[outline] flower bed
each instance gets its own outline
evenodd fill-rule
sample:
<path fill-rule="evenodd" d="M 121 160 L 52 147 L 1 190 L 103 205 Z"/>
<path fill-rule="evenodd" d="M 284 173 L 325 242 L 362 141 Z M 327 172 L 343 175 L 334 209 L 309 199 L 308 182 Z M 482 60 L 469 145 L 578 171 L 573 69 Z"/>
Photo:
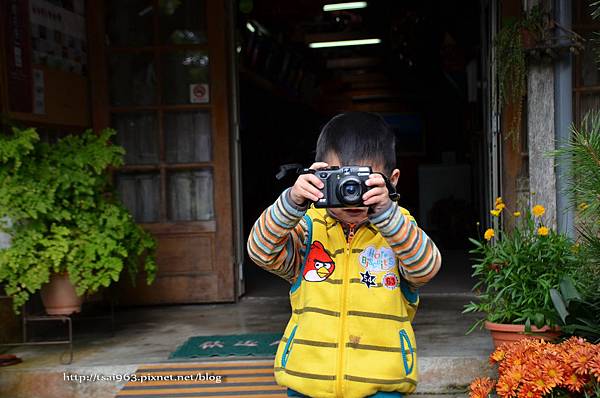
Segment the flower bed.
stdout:
<path fill-rule="evenodd" d="M 600 397 L 600 345 L 589 343 L 583 338 L 573 337 L 561 343 L 554 344 L 541 340 L 523 340 L 513 343 L 506 343 L 497 348 L 490 356 L 490 363 L 498 367 L 498 377 L 496 381 L 486 377 L 475 379 L 470 386 L 470 398 L 485 398 L 492 397 L 494 393 L 503 398 L 514 397 L 540 398 L 579 397 L 585 398 Z"/>

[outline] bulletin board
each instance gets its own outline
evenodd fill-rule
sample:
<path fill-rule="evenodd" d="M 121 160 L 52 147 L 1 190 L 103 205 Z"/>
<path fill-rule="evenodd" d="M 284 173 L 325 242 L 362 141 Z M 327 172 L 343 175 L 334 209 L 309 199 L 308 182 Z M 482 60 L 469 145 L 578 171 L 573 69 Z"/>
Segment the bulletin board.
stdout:
<path fill-rule="evenodd" d="M 27 123 L 86 127 L 90 125 L 89 90 L 87 67 L 88 52 L 84 0 L 63 1 L 61 7 L 47 0 L 0 0 L 0 9 L 5 10 L 0 17 L 1 21 L 0 38 L 4 51 L 0 51 L 0 82 L 2 98 L 2 112 L 10 119 Z"/>

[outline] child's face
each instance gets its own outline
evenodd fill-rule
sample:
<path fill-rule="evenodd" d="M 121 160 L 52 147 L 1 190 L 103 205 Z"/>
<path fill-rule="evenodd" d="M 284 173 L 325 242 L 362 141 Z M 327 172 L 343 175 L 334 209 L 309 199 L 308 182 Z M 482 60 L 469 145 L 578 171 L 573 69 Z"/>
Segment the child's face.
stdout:
<path fill-rule="evenodd" d="M 327 210 L 337 219 L 348 224 L 358 224 L 368 219 L 368 207 L 347 207 L 345 208 L 328 208 Z M 338 156 L 335 152 L 330 151 L 323 160 L 326 163 L 330 166 L 342 166 Z M 374 173 L 375 172 L 380 172 L 386 174 L 383 165 L 369 160 L 366 160 L 356 165 L 361 166 L 371 166 Z M 394 169 L 391 176 L 387 176 L 395 187 L 397 183 L 400 173 L 399 169 Z"/>

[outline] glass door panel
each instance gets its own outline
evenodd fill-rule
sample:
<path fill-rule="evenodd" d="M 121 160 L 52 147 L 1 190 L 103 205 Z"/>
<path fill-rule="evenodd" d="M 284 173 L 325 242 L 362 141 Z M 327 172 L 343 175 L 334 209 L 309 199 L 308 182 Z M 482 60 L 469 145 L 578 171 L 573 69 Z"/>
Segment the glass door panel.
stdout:
<path fill-rule="evenodd" d="M 125 165 L 138 165 L 155 164 L 159 162 L 159 149 L 158 122 L 156 113 L 150 112 L 140 112 L 136 113 L 122 113 L 113 114 L 112 121 L 112 126 L 116 129 L 117 133 L 116 140 L 118 144 L 124 147 L 126 151 L 125 160 Z"/>
<path fill-rule="evenodd" d="M 178 51 L 176 52 L 168 52 L 162 54 L 162 93 L 165 104 L 172 104 L 209 103 L 209 73 L 208 71 L 209 59 L 207 51 L 188 51 L 182 52 Z"/>
<path fill-rule="evenodd" d="M 168 175 L 168 217 L 170 221 L 205 221 L 214 219 L 213 192 L 213 178 L 211 170 L 194 170 L 196 171 L 170 172 Z"/>
<path fill-rule="evenodd" d="M 153 21 L 154 13 L 152 0 L 110 0 L 106 2 L 106 26 L 108 46 L 140 46 L 151 45 L 153 40 Z"/>
<path fill-rule="evenodd" d="M 197 112 L 168 112 L 164 114 L 164 129 L 166 148 L 166 161 L 169 163 L 180 163 L 209 162 L 211 159 L 211 122 L 210 113 L 205 111 L 199 111 Z"/>
<path fill-rule="evenodd" d="M 109 59 L 109 78 L 110 102 L 112 106 L 152 105 L 156 103 L 157 79 L 153 60 L 154 56 L 152 52 L 143 52 L 139 53 L 121 54 L 122 53 L 113 54 Z"/>
<path fill-rule="evenodd" d="M 161 0 L 159 3 L 159 11 L 160 39 L 161 43 L 182 44 L 203 44 L 207 42 L 206 27 L 206 23 L 205 2 L 201 0 Z"/>
<path fill-rule="evenodd" d="M 158 222 L 160 209 L 159 201 L 160 195 L 160 176 L 158 172 L 153 173 L 120 173 L 117 177 L 117 190 L 123 203 L 131 211 L 137 223 L 151 223 Z"/>

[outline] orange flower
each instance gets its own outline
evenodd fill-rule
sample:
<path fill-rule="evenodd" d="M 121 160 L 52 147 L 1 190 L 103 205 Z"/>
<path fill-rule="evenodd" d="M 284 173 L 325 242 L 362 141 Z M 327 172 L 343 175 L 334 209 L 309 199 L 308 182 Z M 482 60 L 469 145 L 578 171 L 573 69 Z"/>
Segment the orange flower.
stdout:
<path fill-rule="evenodd" d="M 501 362 L 505 357 L 506 353 L 504 349 L 504 346 L 500 346 L 491 354 L 489 360 L 491 364 L 498 363 L 496 362 Z"/>
<path fill-rule="evenodd" d="M 537 231 L 538 235 L 543 236 L 547 236 L 549 232 L 549 230 L 548 228 L 544 226 L 540 226 Z"/>
<path fill-rule="evenodd" d="M 537 204 L 539 205 L 535 205 L 532 209 L 532 212 L 535 217 L 539 217 L 543 215 L 545 212 L 545 208 L 541 205 Z"/>
<path fill-rule="evenodd" d="M 577 374 L 573 372 L 564 380 L 563 385 L 566 386 L 569 391 L 574 392 L 580 392 L 583 387 L 588 381 L 586 376 L 581 375 L 577 375 Z"/>
<path fill-rule="evenodd" d="M 526 384 L 524 384 L 519 388 L 517 397 L 520 398 L 541 398 L 544 396 L 539 392 L 534 390 L 530 385 Z"/>
<path fill-rule="evenodd" d="M 516 381 L 517 382 L 521 382 L 524 377 L 528 372 L 528 371 L 524 366 L 518 365 L 514 365 L 516 366 L 511 366 L 510 368 L 506 369 L 505 375 L 512 380 Z"/>
<path fill-rule="evenodd" d="M 496 383 L 488 377 L 484 377 L 482 378 L 478 378 L 473 381 L 470 385 L 470 398 L 487 398 Z"/>
<path fill-rule="evenodd" d="M 552 359 L 548 359 L 543 362 L 542 367 L 542 372 L 547 375 L 549 380 L 556 385 L 560 384 L 564 381 L 565 369 L 561 365 L 558 360 Z"/>
<path fill-rule="evenodd" d="M 534 390 L 544 395 L 551 391 L 556 385 L 555 381 L 545 374 L 540 368 L 535 368 L 530 370 L 530 374 L 528 375 L 529 383 L 528 383 L 532 388 Z"/>
<path fill-rule="evenodd" d="M 594 357 L 588 362 L 588 366 L 587 367 L 590 374 L 591 375 L 595 376 L 596 380 L 600 383 L 600 349 L 597 348 L 597 351 Z"/>
<path fill-rule="evenodd" d="M 496 387 L 496 391 L 499 396 L 503 398 L 510 398 L 516 396 L 520 381 L 513 378 L 506 374 L 502 374 L 498 379 Z"/>
<path fill-rule="evenodd" d="M 484 238 L 489 241 L 493 237 L 495 236 L 494 230 L 490 228 L 486 230 L 484 234 Z"/>
<path fill-rule="evenodd" d="M 489 360 L 493 364 L 497 364 L 499 377 L 495 387 L 496 393 L 500 398 L 543 398 L 555 393 L 564 393 L 568 392 L 567 396 L 579 396 L 585 392 L 589 393 L 596 382 L 600 383 L 600 344 L 595 345 L 579 337 L 572 337 L 558 345 L 539 339 L 527 339 L 511 343 L 504 343 L 491 354 Z M 479 379 L 471 385 L 471 397 L 482 398 L 488 398 L 489 393 L 493 388 L 493 382 L 488 379 Z M 492 386 L 487 385 L 484 390 L 481 380 L 487 380 Z"/>
<path fill-rule="evenodd" d="M 574 369 L 576 374 L 581 375 L 588 375 L 588 361 L 590 361 L 594 355 L 593 345 L 589 343 L 585 342 L 584 343 L 574 347 L 574 350 L 569 358 Z"/>

